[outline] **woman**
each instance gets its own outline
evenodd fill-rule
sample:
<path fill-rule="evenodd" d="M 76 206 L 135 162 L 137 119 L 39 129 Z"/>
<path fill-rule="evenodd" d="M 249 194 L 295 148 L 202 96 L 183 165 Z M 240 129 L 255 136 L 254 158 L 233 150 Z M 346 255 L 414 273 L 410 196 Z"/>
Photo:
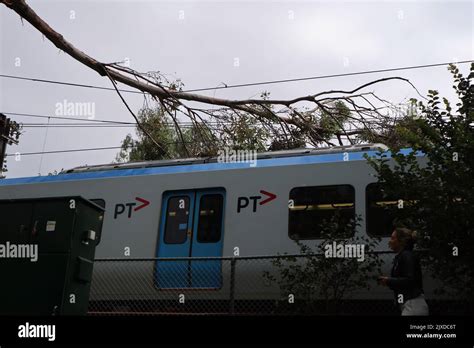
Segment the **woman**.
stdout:
<path fill-rule="evenodd" d="M 415 315 L 429 315 L 429 309 L 424 297 L 422 281 L 422 273 L 419 259 L 413 252 L 413 248 L 415 241 L 415 233 L 406 228 L 395 228 L 391 236 L 389 243 L 389 247 L 397 253 L 393 262 L 393 266 L 390 277 L 383 276 L 379 277 L 379 283 L 388 287 L 394 291 L 396 301 L 400 306 L 402 316 Z"/>

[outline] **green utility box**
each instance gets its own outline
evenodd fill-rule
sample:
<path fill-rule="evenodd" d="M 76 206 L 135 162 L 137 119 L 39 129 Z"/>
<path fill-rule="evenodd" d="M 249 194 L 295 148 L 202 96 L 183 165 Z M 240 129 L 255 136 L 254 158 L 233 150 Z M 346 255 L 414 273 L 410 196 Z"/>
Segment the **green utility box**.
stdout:
<path fill-rule="evenodd" d="M 92 277 L 95 249 L 100 240 L 104 211 L 102 207 L 81 197 L 57 197 L 51 198 L 7 200 L 0 200 L 0 315 L 86 315 Z"/>

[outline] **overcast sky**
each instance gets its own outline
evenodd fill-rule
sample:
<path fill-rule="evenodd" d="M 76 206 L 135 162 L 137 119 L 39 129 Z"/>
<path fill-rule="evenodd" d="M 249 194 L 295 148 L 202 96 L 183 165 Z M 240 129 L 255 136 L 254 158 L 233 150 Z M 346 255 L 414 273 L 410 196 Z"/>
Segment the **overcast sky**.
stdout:
<path fill-rule="evenodd" d="M 363 1 L 117 1 L 27 1 L 37 13 L 76 47 L 102 62 L 116 62 L 129 58 L 131 68 L 141 71 L 157 70 L 181 78 L 187 89 L 217 86 L 222 83 L 234 84 L 341 73 L 474 59 L 474 6 L 472 1 L 395 1 L 385 2 Z M 17 14 L 0 4 L 0 73 L 4 74 L 110 87 L 109 82 L 56 48 L 28 23 L 22 24 Z M 94 108 L 95 118 L 122 121 L 134 121 L 115 92 L 0 78 L 0 112 L 58 116 L 58 102 L 87 103 Z M 438 89 L 442 95 L 453 98 L 451 77 L 445 66 L 392 73 L 366 75 L 206 92 L 201 93 L 237 99 L 252 97 L 267 89 L 274 98 L 289 98 L 332 89 L 351 89 L 377 78 L 388 76 L 400 76 L 410 79 L 423 94 L 429 89 Z M 127 133 L 134 131 L 130 128 L 49 128 L 25 128 L 19 146 L 9 146 L 7 153 L 118 146 Z M 9 156 L 7 177 L 33 176 L 86 164 L 111 163 L 118 150 L 22 156 L 19 162 Z M 400 82 L 390 82 L 370 89 L 384 98 L 396 103 L 417 95 L 409 86 Z M 136 112 L 143 104 L 143 96 L 126 93 L 125 98 Z M 8 114 L 14 121 L 28 123 L 46 123 L 47 119 L 21 117 Z M 460 65 L 462 72 L 468 72 L 468 64 Z M 87 119 L 89 114 L 71 116 Z"/>

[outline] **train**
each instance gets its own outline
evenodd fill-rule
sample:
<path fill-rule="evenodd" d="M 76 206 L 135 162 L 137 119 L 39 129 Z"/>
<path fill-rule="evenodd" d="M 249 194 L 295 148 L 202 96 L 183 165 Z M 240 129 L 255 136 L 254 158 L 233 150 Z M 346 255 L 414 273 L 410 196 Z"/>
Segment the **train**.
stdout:
<path fill-rule="evenodd" d="M 203 296 L 203 291 L 212 291 L 213 298 L 228 298 L 232 285 L 234 294 L 243 299 L 265 299 L 281 296 L 275 284 L 270 284 L 262 275 L 263 268 L 269 261 L 251 262 L 253 257 L 300 253 L 296 240 L 313 248 L 322 242 L 318 223 L 338 212 L 348 219 L 358 216 L 362 218 L 354 233 L 371 238 L 381 238 L 376 247 L 379 251 L 388 251 L 388 241 L 392 230 L 390 217 L 386 216 L 375 173 L 365 156 L 373 157 L 388 148 L 382 144 L 362 144 L 319 149 L 302 149 L 260 153 L 251 161 L 228 161 L 216 157 L 105 164 L 78 167 L 53 175 L 0 180 L 0 199 L 11 199 L 46 197 L 82 196 L 105 208 L 101 238 L 96 250 L 96 259 L 142 259 L 134 265 L 121 263 L 124 268 L 95 263 L 91 300 L 98 300 L 173 298 L 176 294 L 173 289 L 195 297 Z M 393 299 L 391 291 L 376 285 L 371 291 L 357 294 L 360 298 Z M 237 276 L 231 280 L 230 258 L 247 258 L 247 264 L 237 263 Z M 386 254 L 382 272 L 389 273 L 393 255 Z M 108 279 L 122 279 L 111 286 L 104 286 Z M 428 298 L 433 295 L 428 288 L 425 292 Z M 193 262 L 178 258 L 196 258 Z M 402 149 L 402 153 L 409 153 L 412 149 Z M 424 156 L 418 154 L 418 159 L 423 162 Z M 168 262 L 158 261 L 170 257 Z"/>

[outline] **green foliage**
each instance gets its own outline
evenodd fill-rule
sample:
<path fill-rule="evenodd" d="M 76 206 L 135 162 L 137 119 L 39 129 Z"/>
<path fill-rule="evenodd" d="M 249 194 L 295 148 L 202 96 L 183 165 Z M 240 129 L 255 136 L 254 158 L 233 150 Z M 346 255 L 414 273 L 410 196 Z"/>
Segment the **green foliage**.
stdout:
<path fill-rule="evenodd" d="M 407 107 L 403 116 L 395 121 L 381 121 L 381 130 L 375 131 L 372 129 L 362 128 L 362 133 L 357 136 L 359 140 L 365 143 L 382 143 L 393 149 L 399 149 L 409 147 L 417 141 L 417 139 L 421 134 L 419 128 L 417 119 L 418 115 L 411 112 L 411 107 Z"/>
<path fill-rule="evenodd" d="M 427 103 L 418 102 L 420 114 L 413 122 L 417 125 L 417 129 L 406 129 L 405 140 L 413 150 L 408 154 L 401 153 L 397 147 L 392 147 L 394 164 L 390 165 L 386 154 L 382 153 L 375 159 L 369 159 L 369 163 L 376 171 L 378 179 L 386 195 L 395 196 L 407 202 L 406 207 L 398 212 L 398 223 L 419 231 L 419 247 L 429 249 L 429 256 L 426 260 L 426 265 L 431 267 L 432 273 L 442 281 L 444 285 L 439 291 L 448 292 L 459 298 L 474 300 L 474 153 L 474 113 L 473 103 L 474 87 L 470 84 L 474 73 L 474 65 L 472 63 L 469 76 L 465 78 L 454 65 L 449 68 L 454 78 L 454 89 L 459 99 L 455 113 L 447 99 L 441 99 L 437 91 L 429 90 Z M 417 161 L 415 154 L 418 150 L 425 154 L 425 162 L 420 165 Z"/>
<path fill-rule="evenodd" d="M 326 108 L 321 110 L 321 114 L 319 120 L 319 126 L 324 130 L 320 135 L 324 138 L 329 140 L 334 134 L 341 131 L 341 125 L 344 125 L 350 116 L 351 112 L 347 106 L 341 101 L 336 101 L 331 105 L 326 106 Z"/>
<path fill-rule="evenodd" d="M 190 157 L 201 157 L 216 156 L 219 150 L 226 148 L 233 150 L 254 150 L 258 152 L 285 150 L 299 148 L 305 148 L 307 143 L 318 144 L 333 138 L 350 116 L 350 109 L 341 101 L 327 103 L 323 108 L 302 112 L 301 115 L 308 126 L 299 128 L 292 125 L 283 125 L 279 119 L 263 119 L 243 112 L 232 110 L 221 110 L 220 114 L 202 122 L 198 122 L 193 125 L 177 127 L 170 116 L 160 107 L 141 109 L 138 114 L 139 122 L 152 136 L 159 143 L 160 147 L 156 146 L 141 129 L 137 128 L 137 137 L 128 134 L 122 142 L 122 149 L 116 157 L 117 162 L 154 160 Z M 269 92 L 263 92 L 260 96 L 264 100 L 269 98 Z M 183 86 L 177 82 L 176 87 L 179 91 Z M 170 110 L 177 111 L 177 105 Z M 268 110 L 272 110 L 272 106 L 268 106 Z M 308 125 L 316 125 L 315 129 Z"/>
<path fill-rule="evenodd" d="M 288 294 L 293 294 L 295 298 L 295 305 L 301 313 L 322 313 L 331 314 L 340 313 L 345 299 L 349 299 L 354 292 L 359 290 L 368 289 L 375 283 L 375 275 L 380 273 L 380 269 L 382 262 L 378 254 L 373 253 L 379 239 L 362 236 L 353 233 L 360 221 L 360 217 L 344 225 L 339 224 L 341 220 L 337 214 L 332 219 L 321 222 L 321 239 L 314 249 L 300 241 L 296 242 L 300 250 L 301 257 L 290 256 L 277 259 L 272 262 L 277 272 L 265 272 L 263 276 L 272 282 L 277 283 L 286 301 Z M 325 256 L 327 246 L 334 242 L 341 244 L 355 244 L 364 245 L 364 261 L 359 261 L 355 258 L 331 258 Z M 340 236 L 353 236 L 344 239 Z"/>
<path fill-rule="evenodd" d="M 226 113 L 221 119 L 222 126 L 219 131 L 217 131 L 222 144 L 227 147 L 234 150 L 255 150 L 258 152 L 266 151 L 266 144 L 271 134 L 264 128 L 259 126 L 259 122 L 253 117 L 247 114 L 236 114 L 232 112 L 230 113 Z"/>
<path fill-rule="evenodd" d="M 116 162 L 137 161 L 142 161 L 190 157 L 211 156 L 216 155 L 219 143 L 215 141 L 215 136 L 206 128 L 196 126 L 192 126 L 177 130 L 171 117 L 166 114 L 161 108 L 149 109 L 145 108 L 140 110 L 138 117 L 140 123 L 151 135 L 158 143 L 161 147 L 158 147 L 145 135 L 143 131 L 137 128 L 138 139 L 134 139 L 129 133 L 122 142 L 122 148 L 120 152 L 116 157 Z"/>
<path fill-rule="evenodd" d="M 9 138 L 14 140 L 18 143 L 21 133 L 22 129 L 22 125 L 10 120 L 10 126 L 9 135 L 8 133 Z M 0 175 L 0 179 L 2 179 L 6 177 L 2 174 L 7 172 L 8 171 L 7 162 L 7 158 L 5 157 L 3 161 L 3 165 L 1 169 Z M 14 141 L 8 140 L 6 145 L 12 145 Z"/>

